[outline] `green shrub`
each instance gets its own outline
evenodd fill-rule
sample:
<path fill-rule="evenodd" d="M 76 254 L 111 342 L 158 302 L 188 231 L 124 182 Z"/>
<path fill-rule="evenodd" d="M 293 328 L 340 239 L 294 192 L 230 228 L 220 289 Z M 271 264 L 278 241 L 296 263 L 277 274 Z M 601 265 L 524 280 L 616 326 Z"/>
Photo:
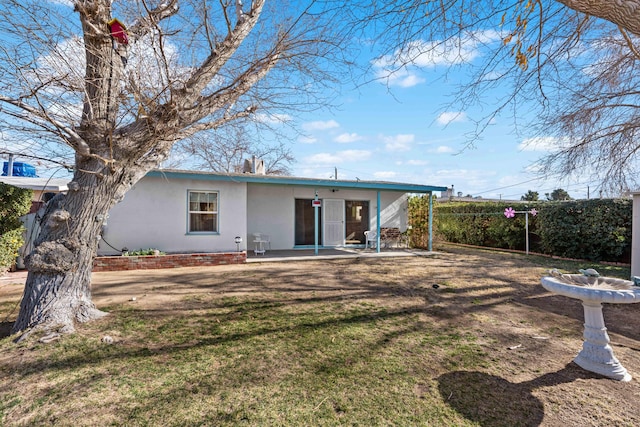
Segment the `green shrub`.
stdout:
<path fill-rule="evenodd" d="M 591 260 L 596 261 L 608 261 L 629 262 L 631 247 L 632 199 L 597 199 L 566 202 L 556 202 L 545 204 L 545 208 L 540 213 L 540 225 L 541 248 L 543 253 L 565 257 Z"/>
<path fill-rule="evenodd" d="M 149 248 L 147 249 L 140 249 L 133 251 L 127 251 L 123 252 L 122 256 L 139 256 L 160 255 L 165 255 L 166 253 L 153 248 Z"/>
<path fill-rule="evenodd" d="M 434 207 L 434 236 L 436 240 L 482 246 L 522 250 L 526 250 L 526 218 L 524 214 L 518 213 L 512 218 L 506 218 L 504 214 L 505 210 L 510 207 L 519 212 L 529 211 L 534 208 L 538 210 L 540 206 L 539 202 L 516 203 L 510 202 L 455 202 L 438 204 Z M 530 249 L 537 244 L 537 221 L 535 215 L 528 215 L 529 225 Z"/>
<path fill-rule="evenodd" d="M 30 209 L 33 194 L 31 190 L 22 189 L 2 183 L 0 183 L 0 272 L 10 268 L 13 264 L 18 254 L 18 250 L 24 243 L 22 234 L 24 230 L 20 217 L 28 213 Z"/>
<path fill-rule="evenodd" d="M 18 255 L 18 252 L 24 243 L 23 236 L 24 226 L 16 229 L 6 232 L 0 236 L 0 274 L 12 267 Z"/>

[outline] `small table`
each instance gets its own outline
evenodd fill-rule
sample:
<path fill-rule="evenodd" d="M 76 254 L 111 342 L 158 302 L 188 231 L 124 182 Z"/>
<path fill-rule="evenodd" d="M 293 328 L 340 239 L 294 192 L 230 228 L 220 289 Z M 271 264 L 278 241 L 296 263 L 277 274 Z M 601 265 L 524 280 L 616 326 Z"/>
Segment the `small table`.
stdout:
<path fill-rule="evenodd" d="M 264 255 L 266 251 L 264 247 L 265 242 L 267 241 L 260 239 L 256 239 L 252 242 L 256 245 L 254 251 L 255 255 Z"/>

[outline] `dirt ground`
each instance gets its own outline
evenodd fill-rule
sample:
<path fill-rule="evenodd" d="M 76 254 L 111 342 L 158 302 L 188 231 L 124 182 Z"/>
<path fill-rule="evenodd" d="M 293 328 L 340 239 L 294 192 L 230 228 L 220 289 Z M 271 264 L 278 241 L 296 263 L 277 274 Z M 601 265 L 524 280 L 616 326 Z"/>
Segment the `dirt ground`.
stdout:
<path fill-rule="evenodd" d="M 420 315 L 447 328 L 461 329 L 473 334 L 489 356 L 491 362 L 482 370 L 434 371 L 445 401 L 469 419 L 482 425 L 481 413 L 497 404 L 514 405 L 531 417 L 530 425 L 559 426 L 614 425 L 640 425 L 640 304 L 606 305 L 603 313 L 615 355 L 635 378 L 629 382 L 618 382 L 583 370 L 571 362 L 582 346 L 583 310 L 579 301 L 548 293 L 540 284 L 540 279 L 552 265 L 532 265 L 519 255 L 458 249 L 429 256 L 375 259 L 352 258 L 343 260 L 275 262 L 200 268 L 93 273 L 94 301 L 98 307 L 129 304 L 148 311 L 160 307 L 169 311 L 177 297 L 202 293 L 217 293 L 227 296 L 279 292 L 298 299 L 317 297 L 384 299 L 386 304 L 403 304 L 419 301 L 423 306 Z M 22 292 L 22 284 L 10 284 L 5 280 L 0 283 L 0 301 L 15 300 Z M 3 314 L 1 336 L 6 336 L 17 310 Z M 469 396 L 447 394 L 462 382 L 475 385 L 468 390 Z M 487 394 L 486 408 L 482 407 L 474 393 Z"/>

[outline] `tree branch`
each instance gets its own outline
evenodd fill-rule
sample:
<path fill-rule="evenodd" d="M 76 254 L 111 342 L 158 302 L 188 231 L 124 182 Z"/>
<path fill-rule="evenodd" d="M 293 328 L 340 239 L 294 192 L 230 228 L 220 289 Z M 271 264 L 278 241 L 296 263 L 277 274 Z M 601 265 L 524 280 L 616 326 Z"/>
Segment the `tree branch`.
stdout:
<path fill-rule="evenodd" d="M 185 139 L 195 134 L 203 131 L 216 129 L 219 128 L 225 124 L 248 117 L 255 113 L 256 109 L 250 107 L 244 110 L 236 112 L 232 115 L 228 115 L 216 120 L 208 122 L 201 122 L 182 130 L 182 131 L 175 135 L 175 140 L 180 140 Z"/>
<path fill-rule="evenodd" d="M 251 31 L 258 21 L 266 0 L 257 0 L 252 3 L 250 13 L 243 15 L 245 19 L 238 23 L 234 29 L 229 33 L 222 43 L 218 44 L 215 48 L 186 83 L 181 93 L 183 99 L 181 109 L 185 109 L 198 98 L 200 94 L 237 50 L 243 41 Z"/>
<path fill-rule="evenodd" d="M 60 136 L 72 147 L 80 154 L 89 154 L 89 147 L 81 137 L 72 129 L 52 117 L 45 112 L 21 101 L 12 99 L 5 96 L 0 95 L 0 101 L 12 105 L 26 114 L 11 113 L 12 116 L 33 124 L 43 129 L 51 130 L 46 124 L 50 124 L 54 126 Z"/>
<path fill-rule="evenodd" d="M 176 14 L 179 10 L 178 0 L 167 0 L 154 9 L 148 10 L 147 16 L 136 21 L 133 25 L 128 28 L 128 32 L 136 38 L 140 38 L 146 34 L 151 28 L 155 28 L 158 23 L 163 20 Z M 146 9 L 146 1 L 144 5 Z"/>
<path fill-rule="evenodd" d="M 627 45 L 633 54 L 636 58 L 636 59 L 640 60 L 640 54 L 633 43 L 633 42 L 627 33 L 627 31 L 619 25 L 618 24 L 618 28 L 620 32 L 624 38 L 627 44 Z"/>

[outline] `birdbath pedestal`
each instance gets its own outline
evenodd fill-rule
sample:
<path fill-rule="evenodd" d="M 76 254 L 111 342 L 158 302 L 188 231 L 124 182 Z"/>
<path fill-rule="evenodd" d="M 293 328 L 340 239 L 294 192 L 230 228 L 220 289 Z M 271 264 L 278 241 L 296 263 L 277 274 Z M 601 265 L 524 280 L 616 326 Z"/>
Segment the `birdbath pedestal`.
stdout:
<path fill-rule="evenodd" d="M 619 381 L 629 381 L 633 378 L 614 355 L 603 317 L 602 308 L 602 303 L 635 303 L 640 302 L 640 286 L 635 286 L 633 282 L 615 278 L 597 277 L 575 274 L 561 274 L 553 271 L 552 276 L 543 277 L 541 281 L 544 288 L 553 293 L 581 300 L 584 308 L 584 340 L 582 349 L 575 358 L 574 362 L 584 369 Z"/>

